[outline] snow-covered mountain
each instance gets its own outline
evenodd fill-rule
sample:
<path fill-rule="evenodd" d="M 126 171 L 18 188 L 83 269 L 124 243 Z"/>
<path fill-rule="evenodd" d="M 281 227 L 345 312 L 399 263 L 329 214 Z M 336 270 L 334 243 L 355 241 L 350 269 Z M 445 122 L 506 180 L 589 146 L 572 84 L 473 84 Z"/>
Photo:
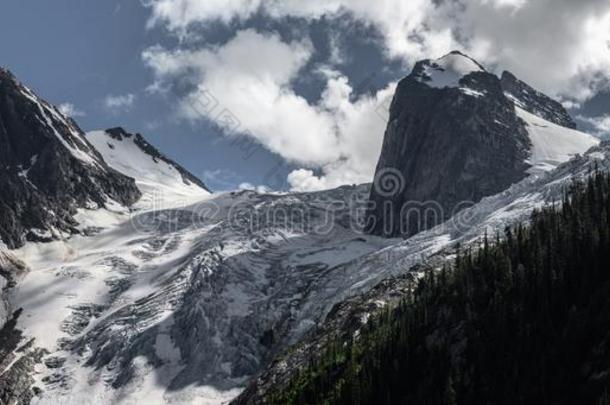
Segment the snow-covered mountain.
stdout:
<path fill-rule="evenodd" d="M 28 261 L 32 270 L 22 279 L 13 297 L 13 304 L 23 309 L 16 326 L 46 353 L 41 359 L 52 366 L 39 367 L 33 383 L 43 390 L 39 403 L 135 403 L 146 400 L 167 403 L 221 402 L 233 398 L 268 361 L 321 325 L 335 304 L 373 288 L 387 278 L 398 277 L 440 253 L 456 243 L 468 244 L 485 233 L 525 220 L 533 208 L 558 200 L 564 187 L 576 177 L 589 174 L 593 166 L 610 167 L 610 149 L 607 144 L 540 177 L 529 177 L 496 196 L 486 198 L 453 221 L 403 241 L 362 235 L 354 213 L 363 212 L 367 187 L 349 188 L 311 194 L 267 195 L 249 191 L 215 196 L 203 203 L 172 210 L 143 212 L 134 218 L 90 237 L 76 236 L 67 241 L 47 244 L 29 244 L 15 253 Z M 385 302 L 383 295 L 367 302 L 370 309 Z M 329 220 L 329 204 L 337 208 Z"/>
<path fill-rule="evenodd" d="M 473 111 L 494 125 L 474 128 L 489 137 L 465 146 L 483 149 L 497 166 L 511 161 L 517 175 L 502 180 L 503 188 L 487 194 L 444 223 L 405 239 L 389 239 L 365 233 L 370 186 L 360 185 L 313 193 L 259 193 L 252 190 L 212 195 L 200 181 L 148 144 L 143 138 L 118 128 L 78 135 L 98 166 L 121 179 L 129 179 L 137 190 L 138 201 L 125 204 L 109 197 L 103 204 L 75 208 L 72 218 L 78 231 L 52 240 L 30 240 L 22 246 L 0 246 L 0 286 L 5 292 L 0 308 L 4 326 L 0 331 L 0 402 L 18 401 L 45 404 L 223 403 L 233 399 L 254 380 L 240 400 L 250 403 L 284 375 L 294 372 L 316 349 L 316 342 L 330 328 L 357 328 L 372 310 L 400 298 L 411 277 L 417 277 L 418 266 L 433 266 L 452 253 L 452 245 L 472 243 L 485 233 L 525 220 L 534 208 L 557 200 L 563 188 L 575 178 L 587 176 L 594 166 L 610 169 L 610 146 L 561 124 L 561 119 L 548 121 L 557 105 L 530 100 L 520 104 L 506 96 L 500 80 L 467 57 L 454 53 L 449 59 L 419 64 L 437 87 L 419 73 L 414 85 L 436 89 L 451 100 L 441 118 L 467 119 Z M 452 144 L 419 144 L 419 153 L 434 158 L 438 166 L 422 171 L 430 177 L 453 168 L 441 160 L 452 158 Z M 392 111 L 397 114 L 410 103 L 396 96 Z M 74 155 L 70 148 L 55 149 L 61 160 Z M 17 139 L 21 127 L 15 124 L 7 139 Z M 487 110 L 489 102 L 498 108 L 492 114 Z M 594 146 L 584 157 L 574 155 Z M 509 156 L 500 146 L 513 148 Z M 457 149 L 465 159 L 472 155 Z"/>
<path fill-rule="evenodd" d="M 313 194 L 270 195 L 246 192 L 215 196 L 200 204 L 161 211 L 146 211 L 91 236 L 76 236 L 68 240 L 42 244 L 29 244 L 16 252 L 17 257 L 28 259 L 31 270 L 19 283 L 12 300 L 14 307 L 23 308 L 16 327 L 35 341 L 32 347 L 49 353 L 42 358 L 54 367 L 42 367 L 35 376 L 35 384 L 44 391 L 40 401 L 82 404 L 125 402 L 130 403 L 151 399 L 181 402 L 233 397 L 268 360 L 318 323 L 322 309 L 354 290 L 370 284 L 359 275 L 333 271 L 336 267 L 396 242 L 376 237 L 364 237 L 350 220 L 351 201 L 365 201 L 368 187 L 358 187 Z"/>
<path fill-rule="evenodd" d="M 149 143 L 139 134 L 132 134 L 119 127 L 103 131 L 94 131 L 87 134 L 87 139 L 102 156 L 104 160 L 110 167 L 123 174 L 134 179 L 138 188 L 144 196 L 136 203 L 136 208 L 152 208 L 155 204 L 157 209 L 186 205 L 190 202 L 197 201 L 211 194 L 203 182 L 175 162 L 165 156 Z"/>
<path fill-rule="evenodd" d="M 460 87 L 460 82 L 462 78 L 472 73 L 479 72 L 487 72 L 478 62 L 458 51 L 454 51 L 434 61 L 426 60 L 419 63 L 412 73 L 413 79 L 434 88 Z M 472 92 L 470 90 L 462 90 L 466 93 Z M 462 88 L 467 89 L 467 87 Z"/>

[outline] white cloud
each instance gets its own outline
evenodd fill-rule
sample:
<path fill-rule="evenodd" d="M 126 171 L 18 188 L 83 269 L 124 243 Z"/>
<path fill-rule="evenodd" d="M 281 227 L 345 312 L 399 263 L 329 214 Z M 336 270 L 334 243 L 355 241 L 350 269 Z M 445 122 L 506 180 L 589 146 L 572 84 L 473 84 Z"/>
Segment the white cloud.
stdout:
<path fill-rule="evenodd" d="M 435 23 L 431 17 L 436 7 L 431 0 L 379 0 L 375 1 L 365 0 L 297 0 L 293 1 L 273 0 L 216 0 L 210 1 L 188 0 L 150 0 L 147 4 L 152 8 L 151 25 L 164 23 L 171 31 L 184 35 L 192 28 L 196 28 L 198 24 L 216 20 L 228 23 L 234 19 L 245 20 L 259 10 L 272 18 L 292 17 L 315 19 L 325 16 L 332 17 L 350 15 L 354 18 L 377 27 L 386 39 L 386 51 L 393 56 L 407 57 L 412 61 L 420 57 L 443 53 L 452 46 L 453 41 L 449 27 L 434 26 L 430 30 L 427 26 Z"/>
<path fill-rule="evenodd" d="M 233 189 L 235 185 L 241 182 L 240 176 L 236 173 L 230 170 L 224 169 L 216 169 L 212 170 L 204 170 L 202 177 L 205 183 L 209 186 L 213 187 L 216 191 Z"/>
<path fill-rule="evenodd" d="M 485 5 L 489 4 L 499 9 L 504 8 L 508 8 L 513 10 L 517 10 L 524 6 L 527 2 L 527 0 L 481 0 L 481 3 Z"/>
<path fill-rule="evenodd" d="M 333 65 L 338 65 L 343 64 L 347 61 L 348 57 L 343 47 L 342 41 L 339 35 L 335 32 L 331 32 L 328 41 L 330 52 L 329 61 L 327 62 Z"/>
<path fill-rule="evenodd" d="M 186 96 L 180 108 L 180 113 L 190 119 L 209 119 L 225 129 L 227 133 L 246 133 L 274 152 L 291 162 L 310 168 L 322 168 L 323 178 L 313 179 L 313 172 L 305 171 L 311 179 L 305 182 L 302 175 L 291 176 L 291 184 L 296 189 L 328 188 L 347 183 L 360 183 L 370 181 L 379 154 L 386 121 L 385 101 L 393 94 L 394 84 L 390 85 L 376 95 L 364 97 L 354 102 L 350 99 L 352 91 L 347 78 L 329 68 L 323 71 L 327 86 L 319 102 L 312 104 L 292 90 L 290 84 L 311 57 L 311 44 L 306 41 L 284 42 L 276 35 L 260 33 L 245 29 L 224 45 L 213 49 L 168 51 L 158 47 L 147 50 L 143 56 L 160 81 L 171 80 L 193 71 L 198 87 Z"/>
<path fill-rule="evenodd" d="M 192 119 L 209 118 L 230 132 L 248 132 L 266 147 L 290 160 L 312 164 L 322 162 L 330 162 L 337 158 L 337 144 L 332 132 L 332 118 L 327 114 L 321 113 L 305 99 L 295 94 L 290 87 L 290 83 L 309 59 L 311 55 L 311 44 L 304 42 L 283 43 L 277 35 L 262 35 L 250 29 L 240 32 L 221 48 L 196 51 L 181 51 L 169 52 L 156 47 L 144 53 L 144 59 L 155 71 L 159 78 L 175 77 L 189 72 L 195 72 L 195 79 L 200 86 L 184 100 L 181 110 L 183 115 Z"/>
<path fill-rule="evenodd" d="M 250 183 L 244 182 L 246 183 L 242 183 L 238 186 L 238 190 L 246 190 L 255 191 L 259 193 L 269 193 L 274 192 L 265 186 L 256 186 Z"/>
<path fill-rule="evenodd" d="M 113 112 L 125 112 L 131 110 L 136 100 L 136 96 L 130 93 L 123 95 L 107 95 L 103 101 L 105 107 L 109 110 Z"/>
<path fill-rule="evenodd" d="M 591 125 L 595 132 L 595 135 L 601 138 L 607 139 L 610 135 L 610 114 L 606 114 L 601 116 L 591 117 L 587 117 L 579 115 L 577 118 L 582 121 L 587 123 L 587 124 Z"/>
<path fill-rule="evenodd" d="M 198 22 L 218 19 L 227 23 L 234 18 L 245 18 L 251 15 L 260 6 L 260 1 L 256 0 L 208 0 L 204 1 L 196 0 L 152 0 L 144 2 L 153 9 L 152 18 L 148 24 L 151 26 L 159 22 L 166 22 L 171 30 L 182 31 L 187 29 L 189 25 Z"/>
<path fill-rule="evenodd" d="M 86 114 L 82 111 L 76 108 L 74 104 L 65 102 L 67 103 L 63 103 L 58 106 L 59 111 L 64 115 L 68 117 L 72 117 L 73 118 L 85 116 Z"/>
<path fill-rule="evenodd" d="M 554 95 L 563 95 L 580 101 L 589 98 L 608 84 L 610 76 L 610 3 L 606 0 L 498 0 L 444 1 L 420 0 L 298 0 L 290 1 L 268 0 L 217 0 L 213 1 L 185 0 L 149 0 L 153 17 L 150 23 L 165 24 L 170 30 L 183 34 L 203 23 L 215 20 L 228 22 L 234 19 L 245 20 L 259 10 L 270 18 L 279 18 L 287 16 L 314 19 L 324 16 L 330 18 L 349 15 L 356 20 L 377 28 L 384 38 L 383 45 L 388 56 L 401 58 L 410 64 L 419 59 L 439 56 L 453 49 L 462 49 L 486 64 L 510 70 L 535 86 Z"/>

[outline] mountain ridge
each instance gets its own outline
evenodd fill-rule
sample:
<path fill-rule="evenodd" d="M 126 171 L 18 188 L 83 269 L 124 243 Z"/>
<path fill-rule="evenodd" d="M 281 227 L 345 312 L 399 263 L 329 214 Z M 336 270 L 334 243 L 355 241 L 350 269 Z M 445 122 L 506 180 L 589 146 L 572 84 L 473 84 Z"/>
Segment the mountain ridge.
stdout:
<path fill-rule="evenodd" d="M 126 131 L 122 128 L 118 127 L 102 131 L 92 131 L 87 134 L 88 139 L 108 164 L 115 170 L 135 180 L 137 186 L 143 194 L 142 199 L 135 205 L 135 209 L 169 208 L 196 202 L 209 196 L 211 192 L 203 182 L 179 164 L 166 156 L 150 143 L 139 133 L 133 134 Z"/>
<path fill-rule="evenodd" d="M 157 148 L 151 144 L 139 133 L 132 134 L 121 127 L 116 127 L 105 130 L 105 132 L 111 135 L 114 139 L 121 141 L 124 138 L 128 138 L 133 137 L 134 143 L 141 148 L 143 152 L 151 156 L 155 160 L 161 160 L 174 167 L 178 170 L 183 177 L 185 184 L 193 183 L 206 191 L 211 192 L 202 180 L 162 153 Z"/>
<path fill-rule="evenodd" d="M 103 207 L 111 199 L 127 206 L 137 201 L 140 195 L 133 181 L 107 166 L 99 154 L 85 138 L 83 132 L 74 121 L 65 117 L 54 107 L 38 97 L 28 88 L 22 84 L 7 69 L 0 70 L 0 165 L 3 169 L 0 176 L 0 237 L 9 248 L 19 247 L 27 240 L 47 240 L 60 237 L 63 232 L 69 234 L 79 232 L 74 217 L 78 208 Z"/>

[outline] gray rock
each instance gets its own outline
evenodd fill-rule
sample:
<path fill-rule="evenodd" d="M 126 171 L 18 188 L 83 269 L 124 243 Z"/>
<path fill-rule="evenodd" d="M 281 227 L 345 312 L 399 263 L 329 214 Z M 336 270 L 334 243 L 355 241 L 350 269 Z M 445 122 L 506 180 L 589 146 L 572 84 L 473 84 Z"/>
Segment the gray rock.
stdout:
<path fill-rule="evenodd" d="M 430 68 L 439 69 L 430 59 L 416 63 L 412 73 L 400 82 L 391 105 L 389 120 L 370 198 L 369 231 L 374 234 L 388 236 L 410 236 L 444 222 L 456 213 L 488 196 L 504 190 L 525 177 L 529 166 L 526 162 L 531 144 L 525 125 L 515 112 L 513 101 L 506 96 L 500 79 L 482 69 L 463 76 L 456 87 L 437 87 L 427 84 L 430 80 L 425 74 Z"/>

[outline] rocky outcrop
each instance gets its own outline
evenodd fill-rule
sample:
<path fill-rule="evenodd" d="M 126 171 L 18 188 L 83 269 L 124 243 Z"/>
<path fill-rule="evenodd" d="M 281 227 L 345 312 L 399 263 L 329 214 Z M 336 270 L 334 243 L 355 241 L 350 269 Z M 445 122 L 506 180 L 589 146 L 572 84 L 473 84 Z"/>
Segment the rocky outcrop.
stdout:
<path fill-rule="evenodd" d="M 33 375 L 35 370 L 36 365 L 41 363 L 46 351 L 42 349 L 35 347 L 33 339 L 28 340 L 17 327 L 17 321 L 21 314 L 21 310 L 17 310 L 4 326 L 0 330 L 0 403 L 22 405 L 30 404 L 31 400 L 40 392 L 40 388 L 36 386 L 36 382 Z"/>
<path fill-rule="evenodd" d="M 21 276 L 26 270 L 26 265 L 0 247 L 0 404 L 28 404 L 35 395 L 38 389 L 34 386 L 35 382 L 33 375 L 35 365 L 40 363 L 45 352 L 34 345 L 32 339 L 28 340 L 16 326 L 18 319 L 22 313 L 21 309 L 14 310 L 10 304 L 8 297 L 10 289 L 15 286 L 17 278 Z"/>
<path fill-rule="evenodd" d="M 382 281 L 365 294 L 355 296 L 335 305 L 321 325 L 306 336 L 298 343 L 279 355 L 274 361 L 267 365 L 261 373 L 254 379 L 240 395 L 231 402 L 232 405 L 249 405 L 273 403 L 270 399 L 276 393 L 285 390 L 295 375 L 302 371 L 314 361 L 319 361 L 320 357 L 325 354 L 329 344 L 335 341 L 348 341 L 351 336 L 357 335 L 372 314 L 376 314 L 384 308 L 396 306 L 415 287 L 417 278 L 415 273 L 409 273 L 404 275 Z"/>
<path fill-rule="evenodd" d="M 5 250 L 0 245 L 0 328 L 2 328 L 8 321 L 11 316 L 11 307 L 8 298 L 10 289 L 16 285 L 16 278 L 23 274 L 27 270 L 26 265 Z"/>
<path fill-rule="evenodd" d="M 84 134 L 74 121 L 64 116 L 53 106 L 38 97 L 29 89 L 18 81 L 9 71 L 0 69 L 0 239 L 10 248 L 20 247 L 26 240 L 50 240 L 56 238 L 62 233 L 75 233 L 77 224 L 73 217 L 78 208 L 88 208 L 103 207 L 109 199 L 127 206 L 140 199 L 140 193 L 133 180 L 111 169 L 85 138 Z"/>
<path fill-rule="evenodd" d="M 531 144 L 524 123 L 516 114 L 513 102 L 505 95 L 501 80 L 468 57 L 456 51 L 436 61 L 426 60 L 417 63 L 411 74 L 400 82 L 391 105 L 389 121 L 370 199 L 369 232 L 386 236 L 409 236 L 444 222 L 457 212 L 479 201 L 484 197 L 500 192 L 525 177 L 529 166 L 526 162 Z"/>

